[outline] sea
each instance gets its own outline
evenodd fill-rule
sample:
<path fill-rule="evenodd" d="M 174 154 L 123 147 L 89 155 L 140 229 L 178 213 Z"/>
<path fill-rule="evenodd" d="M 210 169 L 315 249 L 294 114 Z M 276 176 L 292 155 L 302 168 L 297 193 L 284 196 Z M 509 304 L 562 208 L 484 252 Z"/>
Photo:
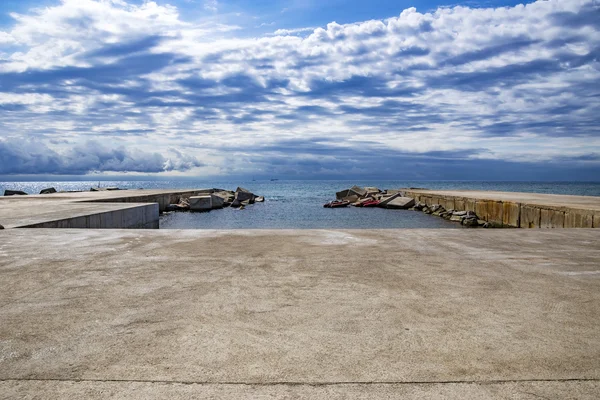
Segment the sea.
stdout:
<path fill-rule="evenodd" d="M 255 180 L 245 181 L 180 179 L 182 180 L 160 180 L 142 181 L 138 180 L 106 181 L 49 181 L 27 182 L 0 182 L 0 194 L 6 189 L 21 190 L 34 195 L 44 188 L 53 187 L 60 191 L 87 190 L 93 187 L 118 187 L 122 189 L 183 189 L 216 188 L 235 190 L 239 185 L 265 198 L 265 202 L 251 205 L 242 210 L 229 208 L 202 213 L 192 212 L 175 212 L 162 214 L 160 221 L 160 229 L 382 229 L 405 228 L 434 228 L 463 229 L 461 225 L 415 211 L 352 207 L 333 209 L 323 208 L 323 204 L 335 198 L 335 193 L 354 185 L 378 187 L 383 190 L 407 187 L 447 190 L 487 190 L 596 196 L 600 196 L 600 182 L 516 182 L 462 181 L 352 180 Z"/>

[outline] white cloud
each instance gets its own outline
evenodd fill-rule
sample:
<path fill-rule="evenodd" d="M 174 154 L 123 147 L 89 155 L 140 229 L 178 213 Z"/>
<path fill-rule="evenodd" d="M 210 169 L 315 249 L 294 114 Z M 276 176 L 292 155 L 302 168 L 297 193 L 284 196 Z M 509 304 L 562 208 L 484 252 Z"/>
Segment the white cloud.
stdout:
<path fill-rule="evenodd" d="M 204 5 L 204 9 L 213 12 L 217 12 L 219 4 L 218 5 L 218 0 L 205 0 Z"/>
<path fill-rule="evenodd" d="M 566 156 L 574 159 L 600 153 L 600 131 L 598 85 L 600 78 L 600 36 L 599 7 L 594 0 L 551 0 L 513 7 L 478 9 L 465 7 L 441 8 L 430 13 L 418 13 L 413 7 L 390 19 L 309 28 L 281 29 L 263 37 L 232 37 L 239 27 L 212 22 L 194 23 L 183 21 L 175 7 L 148 2 L 136 6 L 123 1 L 65 0 L 59 5 L 16 16 L 13 28 L 0 33 L 0 43 L 20 43 L 19 51 L 4 54 L 0 67 L 0 119 L 5 137 L 30 137 L 80 143 L 107 138 L 162 156 L 167 169 L 183 169 L 187 158 L 168 155 L 168 148 L 184 149 L 193 158 L 212 161 L 217 170 L 225 173 L 242 169 L 241 160 L 253 159 L 256 164 L 282 158 L 304 160 L 325 154 L 341 163 L 351 158 L 351 151 L 370 151 L 384 159 L 393 159 L 395 154 L 485 159 L 543 161 Z M 280 142 L 307 145 L 296 153 Z M 207 1 L 203 5 L 217 12 L 217 1 Z M 314 141 L 326 137 L 328 146 Z"/>

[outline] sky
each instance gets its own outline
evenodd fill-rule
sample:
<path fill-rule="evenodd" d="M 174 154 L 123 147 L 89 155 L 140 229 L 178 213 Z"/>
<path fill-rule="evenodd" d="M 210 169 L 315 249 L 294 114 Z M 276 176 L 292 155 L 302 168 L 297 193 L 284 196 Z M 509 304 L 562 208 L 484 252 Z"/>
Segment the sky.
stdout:
<path fill-rule="evenodd" d="M 550 0 L 523 2 L 504 0 L 441 1 L 391 0 L 3 0 L 0 4 L 0 177 L 11 179 L 34 176 L 213 177 L 240 177 L 294 179 L 347 179 L 352 178 L 460 180 L 600 180 L 600 0 Z"/>

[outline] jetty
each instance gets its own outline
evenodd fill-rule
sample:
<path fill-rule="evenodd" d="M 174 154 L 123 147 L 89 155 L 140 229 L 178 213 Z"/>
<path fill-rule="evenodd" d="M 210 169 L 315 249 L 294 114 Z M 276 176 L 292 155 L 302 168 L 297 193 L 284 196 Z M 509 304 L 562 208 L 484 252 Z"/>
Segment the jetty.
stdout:
<path fill-rule="evenodd" d="M 100 229 L 159 229 L 159 219 L 160 213 L 165 211 L 169 204 L 178 203 L 182 197 L 196 196 L 213 192 L 218 189 L 152 190 L 135 189 L 130 190 L 90 191 L 57 193 L 41 195 L 11 196 L 0 196 L 0 224 L 7 228 L 77 228 Z"/>
<path fill-rule="evenodd" d="M 407 188 L 409 189 L 400 189 L 404 196 L 410 197 L 429 206 L 440 205 L 447 210 L 475 212 L 480 218 L 501 227 L 532 228 L 600 228 L 600 197 L 594 196 L 583 196 L 491 191 L 450 191 Z"/>

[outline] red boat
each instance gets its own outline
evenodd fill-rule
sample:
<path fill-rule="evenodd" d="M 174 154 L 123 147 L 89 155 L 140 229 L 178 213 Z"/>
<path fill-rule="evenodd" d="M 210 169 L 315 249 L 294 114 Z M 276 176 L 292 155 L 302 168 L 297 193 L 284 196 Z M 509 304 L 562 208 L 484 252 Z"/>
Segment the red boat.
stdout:
<path fill-rule="evenodd" d="M 372 200 L 370 201 L 365 202 L 360 206 L 365 207 L 375 207 L 379 205 L 380 203 L 380 201 L 376 200 Z"/>
<path fill-rule="evenodd" d="M 348 201 L 333 201 L 328 203 L 327 203 L 322 207 L 329 208 L 334 208 L 345 207 L 349 205 L 351 203 Z"/>

